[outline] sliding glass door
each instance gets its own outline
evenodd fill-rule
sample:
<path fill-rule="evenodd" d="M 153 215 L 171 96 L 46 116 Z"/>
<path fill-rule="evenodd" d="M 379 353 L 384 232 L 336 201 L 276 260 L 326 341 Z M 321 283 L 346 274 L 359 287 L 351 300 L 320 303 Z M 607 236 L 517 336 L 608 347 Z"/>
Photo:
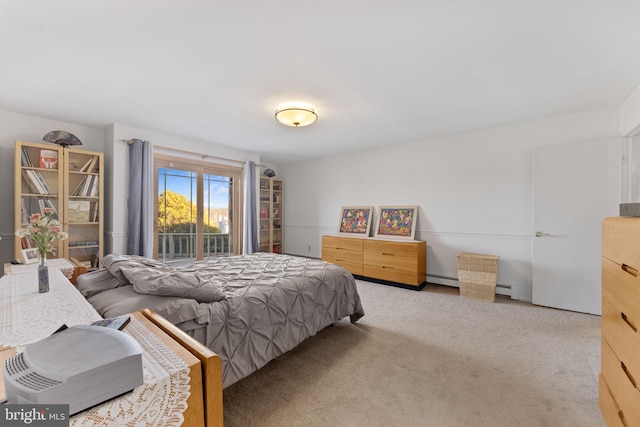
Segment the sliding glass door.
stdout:
<path fill-rule="evenodd" d="M 242 172 L 241 168 L 204 162 L 200 162 L 160 155 L 155 155 L 156 189 L 155 257 L 164 262 L 176 262 L 200 260 L 210 257 L 236 254 L 240 252 L 241 228 L 240 202 L 242 198 L 240 193 Z"/>

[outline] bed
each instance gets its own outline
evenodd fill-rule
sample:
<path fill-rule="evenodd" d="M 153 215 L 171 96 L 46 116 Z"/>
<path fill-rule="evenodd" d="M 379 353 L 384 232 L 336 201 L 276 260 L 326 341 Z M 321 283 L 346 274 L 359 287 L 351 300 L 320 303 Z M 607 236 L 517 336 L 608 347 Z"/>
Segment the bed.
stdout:
<path fill-rule="evenodd" d="M 224 388 L 249 375 L 326 327 L 346 317 L 354 324 L 364 313 L 353 276 L 342 267 L 315 259 L 275 254 L 259 253 L 255 254 L 215 258 L 178 267 L 171 267 L 154 260 L 136 256 L 108 255 L 100 262 L 106 268 L 79 276 L 77 282 L 78 289 L 104 318 L 113 317 L 147 308 L 151 309 L 219 355 L 222 360 L 222 384 Z"/>

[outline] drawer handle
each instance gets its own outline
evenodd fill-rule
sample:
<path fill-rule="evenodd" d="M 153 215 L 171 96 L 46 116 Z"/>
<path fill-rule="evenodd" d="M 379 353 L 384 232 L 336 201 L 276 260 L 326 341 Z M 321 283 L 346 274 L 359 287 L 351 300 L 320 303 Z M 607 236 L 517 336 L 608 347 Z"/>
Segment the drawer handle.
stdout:
<path fill-rule="evenodd" d="M 345 262 L 345 260 L 341 259 L 336 259 L 336 261 L 341 262 Z"/>
<path fill-rule="evenodd" d="M 395 256 L 395 254 L 393 253 L 384 253 L 383 251 L 382 255 L 385 256 Z"/>
<path fill-rule="evenodd" d="M 628 326 L 632 328 L 634 332 L 638 332 L 636 325 L 630 320 L 628 318 L 624 312 L 621 312 L 621 316 L 622 318 Z"/>
<path fill-rule="evenodd" d="M 622 369 L 632 384 L 633 384 L 634 388 L 637 388 L 637 385 L 635 380 L 628 370 L 625 364 L 621 360 L 620 364 Z"/>
<path fill-rule="evenodd" d="M 386 266 L 382 266 L 383 269 L 395 269 L 392 267 Z"/>
<path fill-rule="evenodd" d="M 623 426 L 624 427 L 628 426 L 627 425 L 624 420 L 624 416 L 622 410 L 619 410 L 617 414 Z"/>
<path fill-rule="evenodd" d="M 626 264 L 623 263 L 621 266 L 622 269 L 626 272 L 636 277 L 638 276 L 638 270 L 635 269 Z"/>

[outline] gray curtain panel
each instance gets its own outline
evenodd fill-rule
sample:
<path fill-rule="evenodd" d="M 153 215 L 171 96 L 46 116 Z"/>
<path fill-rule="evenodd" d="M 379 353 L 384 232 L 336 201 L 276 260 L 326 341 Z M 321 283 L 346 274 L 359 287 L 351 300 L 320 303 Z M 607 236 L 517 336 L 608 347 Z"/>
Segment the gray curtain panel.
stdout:
<path fill-rule="evenodd" d="M 243 221 L 243 254 L 249 254 L 259 252 L 258 233 L 257 203 L 255 165 L 254 161 L 246 161 L 244 168 L 244 198 Z"/>
<path fill-rule="evenodd" d="M 129 146 L 129 186 L 128 209 L 127 250 L 127 254 L 153 257 L 153 150 L 151 142 L 137 139 L 133 139 Z"/>

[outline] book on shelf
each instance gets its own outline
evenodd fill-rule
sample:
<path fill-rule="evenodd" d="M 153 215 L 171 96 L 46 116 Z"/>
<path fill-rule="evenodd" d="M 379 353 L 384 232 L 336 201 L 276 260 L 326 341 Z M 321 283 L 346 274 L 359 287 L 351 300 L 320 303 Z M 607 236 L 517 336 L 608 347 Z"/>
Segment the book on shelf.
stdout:
<path fill-rule="evenodd" d="M 21 238 L 21 245 L 22 249 L 29 249 L 35 247 L 29 235 Z"/>
<path fill-rule="evenodd" d="M 92 156 L 91 158 L 87 160 L 85 164 L 81 167 L 80 172 L 85 172 L 92 173 L 95 171 L 97 162 L 98 160 L 98 156 Z"/>
<path fill-rule="evenodd" d="M 90 164 L 88 169 L 87 172 L 94 173 L 96 173 L 97 172 L 99 167 L 98 160 L 99 159 L 98 156 L 93 156 L 92 161 Z"/>
<path fill-rule="evenodd" d="M 35 194 L 42 194 L 46 195 L 48 194 L 52 194 L 46 182 L 43 178 L 39 172 L 32 170 L 24 170 L 23 174 L 29 186 Z"/>
<path fill-rule="evenodd" d="M 85 178 L 85 182 L 80 195 L 85 196 L 87 196 L 89 193 L 91 185 L 91 182 L 94 177 L 95 176 L 88 176 L 86 177 Z"/>
<path fill-rule="evenodd" d="M 92 159 L 88 159 L 84 165 L 79 169 L 79 172 L 86 172 L 88 170 L 89 166 L 91 163 Z"/>
<path fill-rule="evenodd" d="M 97 203 L 92 203 L 91 211 L 90 222 L 97 222 L 98 220 L 99 203 L 95 202 Z"/>
<path fill-rule="evenodd" d="M 97 197 L 99 192 L 99 176 L 93 174 L 90 192 L 88 195 L 91 197 Z"/>
<path fill-rule="evenodd" d="M 39 164 L 39 168 L 52 169 L 58 169 L 58 151 L 56 150 L 44 149 L 40 149 Z"/>
<path fill-rule="evenodd" d="M 69 244 L 68 244 L 70 248 L 82 248 L 95 246 L 99 245 L 97 240 L 89 240 L 87 241 L 77 241 L 69 242 Z"/>
<path fill-rule="evenodd" d="M 51 218 L 55 220 L 58 220 L 58 212 L 56 207 L 52 201 L 48 199 L 40 198 L 38 200 L 39 210 L 41 214 L 45 214 L 45 209 L 48 208 L 52 209 L 53 211 Z"/>
<path fill-rule="evenodd" d="M 22 166 L 27 167 L 32 167 L 33 165 L 30 159 L 27 148 L 23 146 L 22 149 L 21 157 L 22 159 Z"/>
<path fill-rule="evenodd" d="M 69 222 L 78 223 L 83 223 L 90 222 L 90 202 L 82 200 L 69 200 L 68 205 L 68 218 Z"/>
<path fill-rule="evenodd" d="M 95 175 L 89 175 L 84 177 L 83 177 L 74 190 L 72 194 L 74 196 L 98 197 L 99 180 L 99 176 Z"/>
<path fill-rule="evenodd" d="M 86 176 L 84 177 L 83 177 L 77 185 L 71 195 L 75 196 L 79 196 L 87 178 Z"/>
<path fill-rule="evenodd" d="M 21 222 L 22 224 L 26 224 L 29 223 L 29 214 L 27 210 L 26 205 L 24 198 L 22 198 L 21 201 Z"/>
<path fill-rule="evenodd" d="M 44 191 L 42 194 L 52 194 L 52 193 L 47 183 L 39 172 L 31 170 L 30 170 L 26 172 L 31 172 L 36 178 L 39 182 L 41 186 Z"/>

